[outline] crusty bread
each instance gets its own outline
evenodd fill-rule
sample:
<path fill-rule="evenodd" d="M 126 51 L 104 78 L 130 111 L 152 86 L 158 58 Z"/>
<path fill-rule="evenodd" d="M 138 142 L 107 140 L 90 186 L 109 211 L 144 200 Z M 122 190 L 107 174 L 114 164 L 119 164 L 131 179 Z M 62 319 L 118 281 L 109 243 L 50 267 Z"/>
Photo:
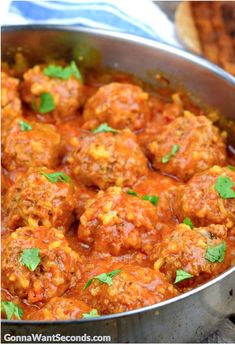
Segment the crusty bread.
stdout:
<path fill-rule="evenodd" d="M 183 1 L 178 5 L 175 16 L 175 21 L 177 33 L 183 44 L 192 51 L 198 54 L 202 54 L 202 49 L 198 33 L 192 13 L 191 3 L 187 1 Z"/>
<path fill-rule="evenodd" d="M 175 21 L 177 33 L 183 44 L 192 51 L 198 54 L 201 54 L 211 61 L 219 65 L 232 74 L 235 75 L 235 1 L 186 1 L 180 3 L 176 10 Z"/>

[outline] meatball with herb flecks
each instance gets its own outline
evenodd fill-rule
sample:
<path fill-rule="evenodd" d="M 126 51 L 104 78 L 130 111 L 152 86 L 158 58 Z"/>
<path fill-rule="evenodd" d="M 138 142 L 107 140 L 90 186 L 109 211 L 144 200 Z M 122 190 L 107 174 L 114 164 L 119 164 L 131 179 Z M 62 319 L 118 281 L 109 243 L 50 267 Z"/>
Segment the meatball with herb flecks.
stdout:
<path fill-rule="evenodd" d="M 27 320 L 69 320 L 85 318 L 91 312 L 91 308 L 83 302 L 74 298 L 58 297 L 54 297 L 46 304 L 40 309 L 32 312 L 27 316 Z M 98 317 L 98 312 L 97 315 Z"/>
<path fill-rule="evenodd" d="M 173 231 L 171 231 L 163 236 L 162 241 L 156 244 L 150 256 L 155 263 L 154 267 L 158 269 L 168 277 L 170 281 L 181 282 L 180 281 L 197 277 L 203 274 L 207 276 L 208 279 L 224 271 L 228 265 L 225 261 L 226 249 L 226 243 L 224 238 L 227 233 L 226 227 L 222 225 L 214 225 L 203 228 L 195 228 L 191 229 L 187 224 L 178 224 Z M 223 238 L 217 237 L 219 234 Z"/>
<path fill-rule="evenodd" d="M 21 101 L 19 95 L 18 89 L 19 85 L 19 80 L 15 78 L 8 76 L 5 72 L 1 72 L 1 117 L 2 135 L 2 139 L 4 139 L 6 135 L 6 133 L 12 121 L 16 118 L 21 117 L 22 113 L 22 108 Z"/>
<path fill-rule="evenodd" d="M 89 99 L 85 105 L 83 116 L 86 122 L 84 126 L 88 129 L 97 127 L 99 124 L 107 122 L 112 127 L 119 129 L 128 128 L 132 130 L 138 130 L 145 126 L 150 116 L 150 108 L 148 102 L 148 94 L 145 92 L 138 86 L 126 83 L 120 83 L 114 82 L 100 87 L 96 93 Z"/>
<path fill-rule="evenodd" d="M 212 224 L 224 224 L 230 229 L 235 223 L 235 172 L 226 167 L 215 166 L 204 172 L 197 174 L 183 187 L 178 192 L 178 196 L 176 199 L 174 206 L 174 212 L 179 220 L 181 221 L 186 217 L 190 217 L 195 225 L 202 226 Z"/>
<path fill-rule="evenodd" d="M 43 114 L 48 113 L 52 114 L 56 121 L 59 122 L 74 115 L 77 112 L 83 101 L 83 88 L 80 76 L 80 74 L 74 72 L 75 64 L 74 62 L 71 68 L 71 64 L 65 67 L 70 68 L 70 73 L 59 73 L 57 69 L 63 69 L 63 67 L 54 65 L 42 66 L 37 65 L 27 71 L 23 76 L 23 80 L 21 88 L 21 92 L 23 101 L 29 104 L 36 111 Z"/>
<path fill-rule="evenodd" d="M 111 186 L 132 186 L 138 179 L 138 178 L 147 174 L 147 160 L 137 142 L 134 134 L 128 130 L 124 130 L 117 133 L 106 132 L 94 134 L 89 133 L 78 140 L 75 148 L 68 158 L 68 161 L 72 175 L 79 181 L 88 186 L 96 186 L 102 189 L 106 189 Z"/>
<path fill-rule="evenodd" d="M 44 166 L 50 168 L 52 168 L 56 166 L 58 162 L 60 150 L 60 136 L 57 132 L 54 126 L 35 122 L 30 122 L 22 118 L 14 120 L 14 121 L 4 141 L 3 158 L 3 165 L 9 170 L 14 170 L 18 168 Z"/>
<path fill-rule="evenodd" d="M 38 227 L 24 227 L 18 229 L 14 232 L 4 237 L 2 243 L 2 265 L 2 286 L 9 291 L 12 295 L 16 295 L 23 299 L 25 299 L 30 303 L 47 302 L 51 297 L 60 296 L 68 289 L 75 285 L 80 277 L 80 271 L 78 266 L 79 260 L 79 255 L 70 248 L 61 231 L 54 228 Z"/>
<path fill-rule="evenodd" d="M 195 116 L 189 112 L 185 112 L 185 116 L 177 118 L 165 127 L 161 133 L 148 146 L 149 156 L 152 161 L 154 168 L 168 174 L 176 176 L 181 180 L 186 181 L 191 178 L 194 174 L 205 170 L 216 164 L 221 165 L 225 164 L 226 154 L 224 141 L 217 128 L 204 116 Z"/>
<path fill-rule="evenodd" d="M 91 277 L 92 280 L 85 285 L 84 298 L 91 307 L 96 308 L 102 314 L 110 314 L 124 312 L 154 304 L 173 297 L 177 295 L 177 290 L 167 280 L 163 274 L 156 270 L 133 265 L 124 264 L 110 272 L 101 272 L 101 274 L 95 277 Z"/>
<path fill-rule="evenodd" d="M 61 172 L 57 172 L 44 168 L 30 168 L 27 172 L 19 174 L 16 179 L 15 184 L 9 188 L 4 201 L 4 207 L 6 215 L 6 225 L 8 229 L 13 230 L 21 226 L 37 226 L 42 225 L 48 227 L 55 227 L 64 231 L 68 229 L 73 220 L 73 212 L 75 211 L 76 203 L 76 190 L 72 180 L 71 180 L 69 176 Z"/>
<path fill-rule="evenodd" d="M 131 250 L 145 250 L 153 244 L 157 235 L 156 225 L 157 221 L 156 214 L 156 207 L 149 202 L 140 198 L 126 193 L 119 187 L 111 187 L 105 191 L 100 191 L 94 198 L 87 201 L 84 212 L 80 219 L 80 224 L 78 230 L 78 236 L 79 240 L 94 247 L 94 249 L 100 252 L 110 253 L 114 255 L 124 254 Z"/>

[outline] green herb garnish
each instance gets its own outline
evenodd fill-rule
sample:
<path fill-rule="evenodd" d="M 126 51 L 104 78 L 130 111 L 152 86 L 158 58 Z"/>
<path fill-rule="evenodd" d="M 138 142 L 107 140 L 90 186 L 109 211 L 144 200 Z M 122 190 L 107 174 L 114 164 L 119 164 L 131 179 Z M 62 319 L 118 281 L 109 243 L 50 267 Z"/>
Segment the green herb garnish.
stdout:
<path fill-rule="evenodd" d="M 92 133 L 96 134 L 104 132 L 108 132 L 115 133 L 115 134 L 121 132 L 118 130 L 114 129 L 107 124 L 108 123 L 104 123 L 100 125 L 97 128 L 92 130 Z"/>
<path fill-rule="evenodd" d="M 159 197 L 155 195 L 146 195 L 142 196 L 142 197 L 137 194 L 139 193 L 137 193 L 133 190 L 131 189 L 129 189 L 125 192 L 130 195 L 135 196 L 142 199 L 143 200 L 144 200 L 151 202 L 154 206 L 156 206 L 159 200 Z"/>
<path fill-rule="evenodd" d="M 159 197 L 155 195 L 144 195 L 142 198 L 142 199 L 150 202 L 155 206 L 156 206 L 159 200 Z"/>
<path fill-rule="evenodd" d="M 183 223 L 187 225 L 192 229 L 194 228 L 194 226 L 190 218 L 189 217 L 185 217 L 187 218 L 184 218 Z"/>
<path fill-rule="evenodd" d="M 54 183 L 62 182 L 70 184 L 73 188 L 74 190 L 75 188 L 74 184 L 73 182 L 69 176 L 62 172 L 48 173 L 46 173 L 42 171 L 40 171 L 41 174 L 45 177 L 46 177 L 49 182 Z"/>
<path fill-rule="evenodd" d="M 179 151 L 180 147 L 178 144 L 174 144 L 169 154 L 167 154 L 163 156 L 161 161 L 163 162 L 161 163 L 168 163 L 170 159 L 170 158 L 174 157 L 177 152 Z"/>
<path fill-rule="evenodd" d="M 113 284 L 112 278 L 121 272 L 122 271 L 118 269 L 108 273 L 103 273 L 90 279 L 89 279 L 84 288 L 85 291 L 92 283 L 95 279 L 99 281 L 100 283 L 104 283 L 110 286 Z"/>
<path fill-rule="evenodd" d="M 56 65 L 50 65 L 44 68 L 43 72 L 46 76 L 58 78 L 63 80 L 67 80 L 72 76 L 81 81 L 82 81 L 82 77 L 80 72 L 75 62 L 73 60 L 69 65 L 63 68 L 62 66 Z"/>
<path fill-rule="evenodd" d="M 132 195 L 138 197 L 138 195 L 134 190 L 130 189 L 129 188 L 126 192 L 127 194 Z"/>
<path fill-rule="evenodd" d="M 49 93 L 45 92 L 40 95 L 40 100 L 39 109 L 38 109 L 34 101 L 33 105 L 33 109 L 35 110 L 40 110 L 38 111 L 42 113 L 47 113 L 55 109 L 55 102 L 53 96 Z"/>
<path fill-rule="evenodd" d="M 40 263 L 41 262 L 40 253 L 40 249 L 38 248 L 32 248 L 28 249 L 24 249 L 21 256 L 19 261 L 25 266 L 29 268 L 30 271 L 35 271 L 35 270 Z"/>
<path fill-rule="evenodd" d="M 235 167 L 231 165 L 229 165 L 226 167 L 232 171 L 235 171 Z"/>
<path fill-rule="evenodd" d="M 97 310 L 96 309 L 92 309 L 89 313 L 83 313 L 82 315 L 83 319 L 87 319 L 101 316 L 99 315 Z"/>
<path fill-rule="evenodd" d="M 193 275 L 181 269 L 177 269 L 179 270 L 176 270 L 176 277 L 174 282 L 175 284 L 187 279 L 192 278 L 193 276 Z"/>
<path fill-rule="evenodd" d="M 30 131 L 32 130 L 32 126 L 26 122 L 22 120 L 19 120 L 19 123 L 20 131 Z"/>
<path fill-rule="evenodd" d="M 206 255 L 205 258 L 209 261 L 214 263 L 215 262 L 223 262 L 225 257 L 226 249 L 226 243 L 224 242 L 218 245 L 213 247 L 209 246 L 207 249 Z"/>
<path fill-rule="evenodd" d="M 23 315 L 23 310 L 16 304 L 12 302 L 6 301 L 1 301 L 1 312 L 6 314 L 7 319 L 10 320 L 11 320 L 14 315 L 18 320 L 22 320 L 21 319 Z"/>
<path fill-rule="evenodd" d="M 235 192 L 232 188 L 235 186 L 234 184 L 229 177 L 223 176 L 219 176 L 215 185 L 215 189 L 223 199 L 235 198 Z"/>

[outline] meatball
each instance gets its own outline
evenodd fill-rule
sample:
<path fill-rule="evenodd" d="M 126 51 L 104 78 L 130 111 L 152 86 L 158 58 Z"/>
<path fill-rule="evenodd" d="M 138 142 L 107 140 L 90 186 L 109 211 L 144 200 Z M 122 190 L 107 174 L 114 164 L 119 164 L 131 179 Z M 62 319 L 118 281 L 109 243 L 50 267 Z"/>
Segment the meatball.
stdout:
<path fill-rule="evenodd" d="M 22 83 L 22 100 L 31 105 L 34 104 L 39 105 L 40 101 L 40 96 L 44 93 L 50 93 L 54 100 L 55 105 L 55 109 L 51 113 L 57 121 L 63 121 L 64 118 L 70 117 L 77 111 L 80 106 L 82 102 L 83 94 L 83 87 L 81 81 L 77 79 L 73 76 L 66 80 L 58 79 L 60 78 L 49 77 L 45 75 L 43 71 L 44 67 L 37 65 L 27 71 L 23 76 L 24 80 Z"/>
<path fill-rule="evenodd" d="M 13 230 L 21 226 L 37 226 L 42 225 L 48 227 L 55 227 L 64 231 L 68 229 L 73 220 L 73 215 L 76 205 L 76 192 L 71 180 L 65 181 L 58 180 L 56 181 L 47 179 L 55 172 L 45 168 L 31 168 L 26 172 L 18 175 L 15 184 L 9 188 L 4 201 L 4 207 L 7 219 L 6 223 L 9 229 Z"/>
<path fill-rule="evenodd" d="M 110 314 L 123 312 L 134 309 L 143 307 L 154 304 L 173 297 L 177 295 L 177 292 L 173 286 L 173 285 L 168 282 L 163 274 L 156 270 L 133 265 L 125 265 L 120 268 L 120 272 L 112 278 L 112 286 L 105 283 L 101 283 L 98 279 L 94 279 L 89 287 L 85 291 L 85 295 L 84 297 L 92 307 L 97 309 L 101 314 Z"/>
<path fill-rule="evenodd" d="M 185 112 L 185 116 L 177 118 L 165 127 L 155 140 L 148 145 L 149 154 L 153 164 L 154 168 L 166 173 L 176 176 L 185 182 L 196 173 L 206 170 L 216 164 L 220 165 L 224 164 L 226 156 L 225 145 L 218 129 L 204 116 L 195 116 L 189 112 Z"/>
<path fill-rule="evenodd" d="M 215 184 L 220 176 L 229 178 L 233 184 L 233 189 L 235 192 L 235 172 L 225 167 L 215 166 L 205 172 L 196 175 L 183 187 L 178 191 L 178 195 L 174 204 L 174 211 L 180 221 L 189 216 L 194 224 L 200 226 L 212 224 L 224 224 L 230 229 L 235 223 L 235 198 L 223 199 L 215 188 Z"/>
<path fill-rule="evenodd" d="M 79 319 L 83 317 L 83 314 L 89 313 L 91 309 L 83 302 L 74 298 L 54 297 L 44 306 L 40 309 L 32 312 L 27 315 L 27 319 L 32 320 L 66 320 Z"/>
<path fill-rule="evenodd" d="M 98 187 L 102 190 L 114 185 L 121 186 L 132 186 L 138 179 L 140 177 L 147 174 L 147 160 L 136 141 L 136 136 L 128 130 L 124 130 L 117 134 L 109 133 L 88 134 L 77 141 L 77 146 L 68 158 L 68 162 L 72 173 L 74 177 L 88 186 L 93 185 Z"/>
<path fill-rule="evenodd" d="M 148 94 L 143 91 L 140 87 L 126 83 L 120 83 L 114 82 L 99 88 L 97 92 L 89 99 L 85 105 L 83 116 L 86 122 L 85 127 L 89 129 L 97 127 L 100 124 L 105 122 L 109 124 L 111 127 L 119 129 L 129 128 L 132 130 L 137 130 L 143 128 L 150 117 L 150 110 L 148 102 Z"/>
<path fill-rule="evenodd" d="M 226 262 L 211 262 L 206 259 L 206 255 L 208 247 L 214 247 L 220 244 L 224 243 L 224 239 L 215 236 L 219 235 L 225 237 L 227 233 L 226 227 L 221 225 L 213 225 L 206 228 L 197 228 L 191 229 L 188 225 L 182 224 L 178 224 L 173 231 L 170 231 L 163 236 L 161 243 L 156 244 L 151 255 L 150 254 L 151 259 L 156 260 L 154 267 L 158 269 L 166 275 L 170 281 L 174 281 L 176 277 L 176 270 L 183 270 L 195 277 L 206 274 L 209 279 L 225 270 L 226 266 Z"/>
<path fill-rule="evenodd" d="M 3 164 L 8 170 L 14 170 L 17 168 L 44 166 L 51 168 L 55 167 L 57 165 L 60 151 L 60 136 L 52 125 L 43 124 L 25 121 L 21 118 L 14 120 L 5 140 L 4 139 Z"/>
<path fill-rule="evenodd" d="M 14 119 L 21 116 L 22 114 L 22 108 L 21 103 L 18 92 L 19 80 L 15 78 L 9 77 L 6 73 L 2 72 L 1 75 L 1 109 L 2 123 L 1 121 L 2 129 L 2 140 L 6 135 L 6 131 L 8 128 L 13 119 Z"/>
<path fill-rule="evenodd" d="M 39 227 L 35 228 L 31 227 L 24 227 L 16 229 L 16 231 L 3 238 L 2 245 L 2 286 L 6 289 L 13 295 L 17 295 L 21 298 L 27 299 L 29 303 L 47 302 L 51 297 L 60 296 L 68 289 L 75 285 L 80 277 L 80 271 L 78 266 L 79 258 L 77 253 L 70 248 L 61 231 L 54 228 Z M 40 258 L 38 265 L 33 267 L 31 266 L 32 254 L 22 260 L 25 250 L 37 250 Z"/>
<path fill-rule="evenodd" d="M 92 245 L 97 251 L 104 252 L 108 252 L 114 255 L 120 255 L 132 250 L 143 250 L 150 245 L 156 236 L 156 208 L 148 201 L 143 200 L 135 196 L 126 194 L 120 187 L 111 187 L 105 191 L 100 191 L 95 198 L 87 201 L 84 212 L 80 219 L 80 224 L 78 230 L 78 237 L 80 241 Z"/>

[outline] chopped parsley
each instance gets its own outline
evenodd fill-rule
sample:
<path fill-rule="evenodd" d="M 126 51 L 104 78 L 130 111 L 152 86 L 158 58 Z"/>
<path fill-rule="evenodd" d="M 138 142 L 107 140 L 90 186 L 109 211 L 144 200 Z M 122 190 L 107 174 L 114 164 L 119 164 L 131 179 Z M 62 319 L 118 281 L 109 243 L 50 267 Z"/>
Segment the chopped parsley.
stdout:
<path fill-rule="evenodd" d="M 35 271 L 41 261 L 40 254 L 40 249 L 38 248 L 32 248 L 28 249 L 24 249 L 22 253 L 19 261 L 31 271 Z"/>
<path fill-rule="evenodd" d="M 92 130 L 92 133 L 96 134 L 104 132 L 108 132 L 115 133 L 115 134 L 120 132 L 119 130 L 115 129 L 114 129 L 107 124 L 108 123 L 104 123 L 100 125 L 96 128 Z"/>
<path fill-rule="evenodd" d="M 231 165 L 229 165 L 226 167 L 232 171 L 235 171 L 235 167 Z"/>
<path fill-rule="evenodd" d="M 47 113 L 55 109 L 55 102 L 53 96 L 50 94 L 52 93 L 45 92 L 40 95 L 40 97 L 39 108 L 35 100 L 32 104 L 32 106 L 35 111 L 39 111 L 41 113 Z"/>
<path fill-rule="evenodd" d="M 73 188 L 74 189 L 75 189 L 74 184 L 70 177 L 64 173 L 63 172 L 47 173 L 40 171 L 40 172 L 43 176 L 47 178 L 48 181 L 52 183 L 63 182 L 70 184 Z"/>
<path fill-rule="evenodd" d="M 150 202 L 155 206 L 156 206 L 159 200 L 159 197 L 155 195 L 145 195 L 141 198 L 144 200 L 146 200 Z"/>
<path fill-rule="evenodd" d="M 89 313 L 83 313 L 82 315 L 83 319 L 87 319 L 101 316 L 99 315 L 97 310 L 96 309 L 92 309 Z"/>
<path fill-rule="evenodd" d="M 231 179 L 229 177 L 223 176 L 219 176 L 216 183 L 214 187 L 215 189 L 223 199 L 235 198 L 235 190 L 232 189 L 235 187 L 235 186 Z"/>
<path fill-rule="evenodd" d="M 211 246 L 208 247 L 207 250 L 205 258 L 209 261 L 213 263 L 217 262 L 221 262 L 220 263 L 224 261 L 226 250 L 226 243 L 224 242 L 220 244 L 217 244 L 219 245 L 213 247 Z"/>
<path fill-rule="evenodd" d="M 128 189 L 126 193 L 130 195 L 132 195 L 138 197 L 138 195 L 134 190 L 130 189 Z"/>
<path fill-rule="evenodd" d="M 19 120 L 19 123 L 20 131 L 30 131 L 32 130 L 32 126 L 26 122 L 22 120 Z"/>
<path fill-rule="evenodd" d="M 22 320 L 21 319 L 23 315 L 23 310 L 16 304 L 12 302 L 6 301 L 1 301 L 1 312 L 6 314 L 7 319 L 10 320 L 11 320 L 14 315 L 18 320 Z"/>
<path fill-rule="evenodd" d="M 177 269 L 179 270 L 176 270 L 176 277 L 174 282 L 175 284 L 187 279 L 192 278 L 193 276 L 193 275 L 181 269 Z"/>
<path fill-rule="evenodd" d="M 170 153 L 167 154 L 163 156 L 161 162 L 164 163 L 168 163 L 171 158 L 175 156 L 178 151 L 179 151 L 180 147 L 178 144 L 174 144 L 170 152 Z"/>
<path fill-rule="evenodd" d="M 81 81 L 82 81 L 82 76 L 75 62 L 74 61 L 70 61 L 72 62 L 67 66 L 63 68 L 62 66 L 56 65 L 51 64 L 44 68 L 43 72 L 46 76 L 58 78 L 63 80 L 67 80 L 72 76 Z"/>
<path fill-rule="evenodd" d="M 194 226 L 190 218 L 189 217 L 185 217 L 187 218 L 184 218 L 183 223 L 187 225 L 192 229 L 194 228 Z"/>
<path fill-rule="evenodd" d="M 131 189 L 129 189 L 125 192 L 130 195 L 135 196 L 142 199 L 143 200 L 151 202 L 154 206 L 156 206 L 159 200 L 159 197 L 155 195 L 146 195 L 142 196 L 142 197 L 137 194 L 139 193 L 137 193 L 133 190 Z"/>
<path fill-rule="evenodd" d="M 92 278 L 88 280 L 84 288 L 85 291 L 90 285 L 91 285 L 94 280 L 98 280 L 100 283 L 104 283 L 110 286 L 113 284 L 112 278 L 121 272 L 122 271 L 118 269 L 108 273 L 103 273 Z"/>

